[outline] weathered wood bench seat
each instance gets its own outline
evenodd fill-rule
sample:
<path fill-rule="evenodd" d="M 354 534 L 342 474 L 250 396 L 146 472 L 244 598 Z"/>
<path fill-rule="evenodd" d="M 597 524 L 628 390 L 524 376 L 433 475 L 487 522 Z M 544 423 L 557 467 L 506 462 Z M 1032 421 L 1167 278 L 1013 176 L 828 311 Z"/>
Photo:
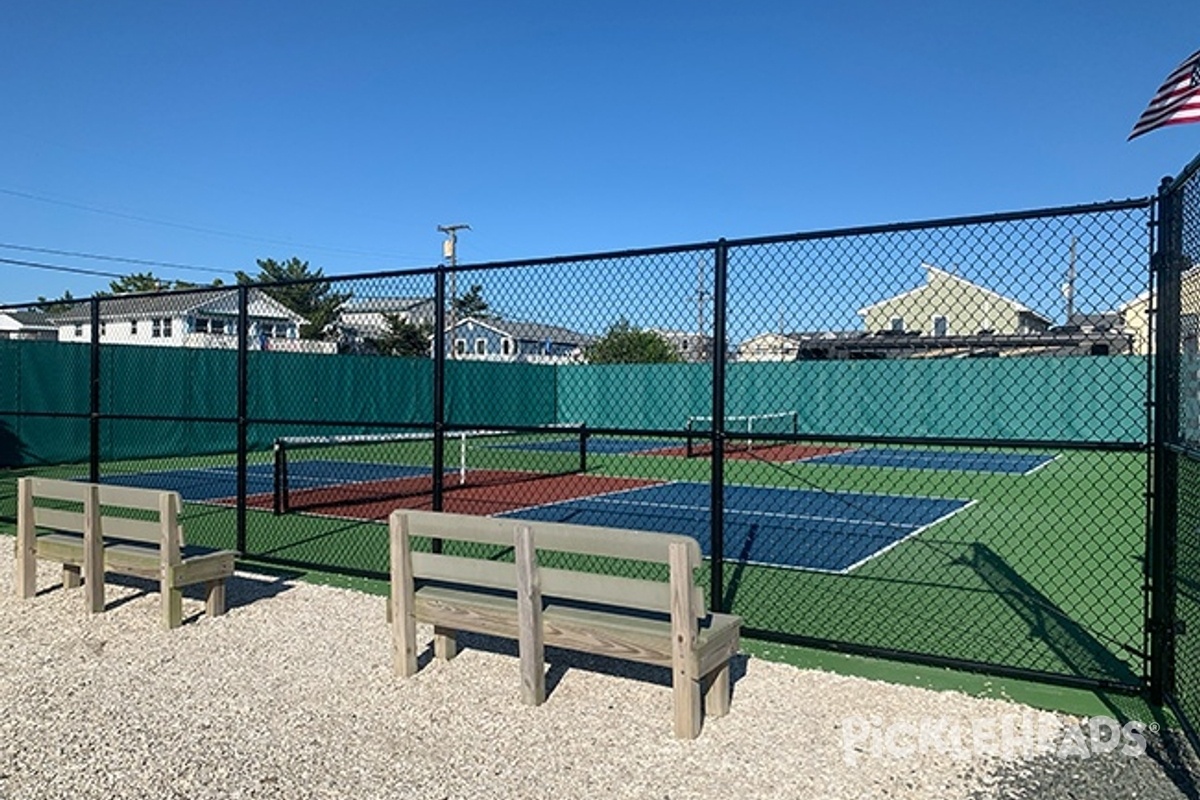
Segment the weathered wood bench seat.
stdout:
<path fill-rule="evenodd" d="M 104 572 L 110 572 L 158 581 L 162 598 L 161 622 L 164 628 L 178 627 L 182 620 L 182 588 L 196 584 L 206 585 L 206 612 L 213 617 L 225 611 L 225 581 L 234 571 L 235 552 L 183 544 L 183 528 L 177 523 L 182 500 L 176 492 L 40 478 L 18 479 L 17 596 L 30 599 L 36 592 L 36 563 L 38 558 L 63 564 L 63 586 L 73 589 L 83 583 L 86 607 L 92 613 L 104 611 Z"/>
<path fill-rule="evenodd" d="M 732 615 L 708 613 L 693 571 L 702 563 L 699 544 L 688 536 L 397 509 L 390 517 L 391 551 L 391 595 L 388 614 L 392 624 L 394 669 L 404 678 L 416 674 L 415 622 L 433 624 L 435 656 L 446 661 L 456 655 L 456 631 L 469 631 L 518 640 L 520 656 L 520 690 L 523 703 L 538 705 L 545 700 L 545 645 L 671 668 L 676 737 L 695 738 L 701 730 L 703 711 L 715 717 L 727 714 L 731 699 L 730 660 L 738 651 L 741 619 Z M 581 556 L 668 565 L 669 580 L 644 579 L 582 570 Z M 413 536 L 474 545 L 454 544 L 454 554 L 413 552 Z M 513 560 L 495 558 L 501 548 L 512 550 Z M 539 563 L 538 552 L 548 554 L 552 567 Z"/>

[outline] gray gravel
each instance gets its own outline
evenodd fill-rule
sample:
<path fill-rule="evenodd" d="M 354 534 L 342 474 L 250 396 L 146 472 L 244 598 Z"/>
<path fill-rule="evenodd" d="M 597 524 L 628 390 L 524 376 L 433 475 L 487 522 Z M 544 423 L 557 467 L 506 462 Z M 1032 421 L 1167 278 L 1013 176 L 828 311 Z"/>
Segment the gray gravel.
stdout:
<path fill-rule="evenodd" d="M 0 547 L 0 797 L 5 798 L 618 798 L 876 798 L 1106 797 L 1189 797 L 1153 757 L 1033 758 L 1019 747 L 953 747 L 951 733 L 1015 720 L 1019 732 L 1074 722 L 1003 702 L 806 670 L 757 659 L 738 659 L 731 715 L 707 721 L 699 740 L 672 739 L 668 672 L 549 650 L 549 700 L 538 709 L 521 706 L 512 644 L 485 638 L 466 638 L 467 649 L 451 663 L 426 663 L 414 679 L 392 677 L 383 600 L 360 593 L 240 572 L 230 584 L 230 612 L 220 619 L 203 618 L 198 594 L 184 600 L 189 623 L 172 632 L 158 629 L 157 595 L 140 582 L 109 584 L 107 613 L 87 616 L 78 592 L 61 590 L 56 569 L 41 565 L 38 597 L 26 602 L 14 598 L 11 547 Z M 938 720 L 928 741 L 917 735 Z M 1150 747 L 1166 750 L 1157 736 Z"/>

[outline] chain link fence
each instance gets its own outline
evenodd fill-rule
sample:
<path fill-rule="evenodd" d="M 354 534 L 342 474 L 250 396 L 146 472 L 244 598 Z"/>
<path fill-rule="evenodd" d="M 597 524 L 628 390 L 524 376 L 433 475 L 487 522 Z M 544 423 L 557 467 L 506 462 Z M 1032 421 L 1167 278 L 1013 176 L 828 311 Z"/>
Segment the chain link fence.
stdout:
<path fill-rule="evenodd" d="M 1200 259 L 1200 159 L 1160 190 L 1161 235 L 1158 263 L 1161 329 L 1158 340 L 1168 357 L 1160 366 L 1160 405 L 1164 412 L 1161 424 L 1161 485 L 1157 487 L 1163 511 L 1162 528 L 1160 576 L 1163 602 L 1163 685 L 1200 752 L 1200 629 L 1200 344 L 1200 274 L 1195 267 Z"/>
<path fill-rule="evenodd" d="M 253 560 L 361 576 L 387 576 L 386 515 L 399 506 L 686 534 L 702 543 L 710 606 L 742 614 L 752 635 L 773 640 L 1133 693 L 1147 684 L 1152 610 L 1147 598 L 1152 432 L 1151 199 L 1050 210 L 595 255 L 97 299 L 58 308 L 21 308 L 49 330 L 46 341 L 0 341 L 0 362 L 19 378 L 0 398 L 0 451 L 12 469 L 181 491 L 188 534 L 197 543 L 234 548 Z M 598 561 L 594 569 L 632 569 Z"/>

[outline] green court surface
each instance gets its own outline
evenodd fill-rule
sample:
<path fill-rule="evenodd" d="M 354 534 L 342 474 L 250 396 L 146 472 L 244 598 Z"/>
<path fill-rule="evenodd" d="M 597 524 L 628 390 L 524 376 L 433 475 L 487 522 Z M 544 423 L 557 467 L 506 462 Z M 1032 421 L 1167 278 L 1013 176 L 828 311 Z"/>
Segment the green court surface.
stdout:
<path fill-rule="evenodd" d="M 1100 681 L 1135 688 L 1142 679 L 1143 582 L 1146 458 L 1143 454 L 1064 451 L 1031 475 L 734 459 L 724 463 L 727 484 L 914 497 L 952 497 L 972 500 L 969 506 L 842 575 L 743 563 L 737 552 L 725 552 L 722 606 L 743 616 L 748 627 L 807 639 L 847 643 Z M 295 512 L 277 517 L 268 510 L 253 507 L 247 511 L 247 558 L 346 576 L 383 578 L 387 569 L 387 534 L 384 522 Z M 711 474 L 710 461 L 616 452 L 590 455 L 586 475 L 649 480 L 706 482 Z M 187 502 L 182 516 L 189 542 L 226 547 L 235 546 L 236 510 L 227 504 Z M 472 454 L 474 468 L 559 471 L 561 453 L 507 448 L 481 448 Z M 235 461 L 228 455 L 104 463 L 102 475 L 228 467 Z M 420 441 L 385 453 L 361 447 L 320 449 L 319 457 L 372 462 L 383 458 L 423 464 L 430 460 L 431 444 Z M 79 478 L 87 468 L 75 465 L 33 470 L 9 470 L 0 481 L 0 529 L 10 533 L 15 519 L 15 478 L 26 473 Z M 270 464 L 270 453 L 253 453 L 251 464 Z M 522 485 L 502 489 L 519 502 Z M 597 565 L 597 569 L 629 569 L 621 565 Z M 701 580 L 709 584 L 708 561 Z M 709 531 L 695 532 L 706 541 Z"/>

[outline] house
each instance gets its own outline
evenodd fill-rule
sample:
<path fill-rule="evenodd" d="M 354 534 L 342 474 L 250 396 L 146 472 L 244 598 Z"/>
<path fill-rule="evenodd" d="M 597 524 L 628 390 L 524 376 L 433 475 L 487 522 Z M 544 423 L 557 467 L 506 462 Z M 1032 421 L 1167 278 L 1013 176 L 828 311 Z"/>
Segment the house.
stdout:
<path fill-rule="evenodd" d="M 0 311 L 0 339 L 33 340 L 58 340 L 58 328 L 51 318 L 43 312 L 21 311 L 7 311 Z"/>
<path fill-rule="evenodd" d="M 468 317 L 447 328 L 443 338 L 448 359 L 481 360 L 554 364 L 559 363 L 575 363 L 582 360 L 584 350 L 594 338 L 562 327 L 532 322 Z"/>
<path fill-rule="evenodd" d="M 954 274 L 928 264 L 921 264 L 926 273 L 926 284 L 861 309 L 857 312 L 863 319 L 867 333 L 890 332 L 896 334 L 910 333 L 938 337 L 989 332 L 999 335 L 1020 335 L 1035 334 L 1050 329 L 1051 320 L 1017 301 L 1006 297 Z"/>
<path fill-rule="evenodd" d="M 858 331 L 811 331 L 807 332 L 769 332 L 750 337 L 739 344 L 733 360 L 741 362 L 812 360 L 829 358 L 835 347 L 843 345 L 846 341 L 860 338 L 864 335 Z"/>
<path fill-rule="evenodd" d="M 675 350 L 681 361 L 689 363 L 700 363 L 710 361 L 713 349 L 713 337 L 695 332 L 650 328 L 649 331 L 658 335 Z"/>
<path fill-rule="evenodd" d="M 436 314 L 436 306 L 433 297 L 353 297 L 342 306 L 339 315 L 339 327 L 358 338 L 371 338 L 383 335 L 389 331 L 388 317 L 393 316 L 412 325 L 433 327 Z"/>
<path fill-rule="evenodd" d="M 106 297 L 101 300 L 99 311 L 99 339 L 102 344 L 116 344 L 208 348 L 236 348 L 238 339 L 238 290 L 230 289 L 217 291 L 177 292 Z M 253 349 L 270 349 L 297 352 L 337 352 L 334 343 L 300 340 L 299 329 L 306 320 L 261 290 L 251 288 L 248 292 L 249 346 Z M 66 311 L 52 315 L 60 342 L 86 343 L 92 341 L 90 302 L 80 302 Z"/>
<path fill-rule="evenodd" d="M 1120 307 L 1125 329 L 1133 336 L 1133 352 L 1140 355 L 1154 354 L 1153 329 L 1151 322 L 1151 307 L 1152 293 L 1144 292 Z M 1195 352 L 1197 336 L 1200 331 L 1200 266 L 1191 268 L 1181 274 L 1180 285 L 1181 329 L 1180 336 L 1186 350 L 1190 341 L 1191 352 Z"/>

